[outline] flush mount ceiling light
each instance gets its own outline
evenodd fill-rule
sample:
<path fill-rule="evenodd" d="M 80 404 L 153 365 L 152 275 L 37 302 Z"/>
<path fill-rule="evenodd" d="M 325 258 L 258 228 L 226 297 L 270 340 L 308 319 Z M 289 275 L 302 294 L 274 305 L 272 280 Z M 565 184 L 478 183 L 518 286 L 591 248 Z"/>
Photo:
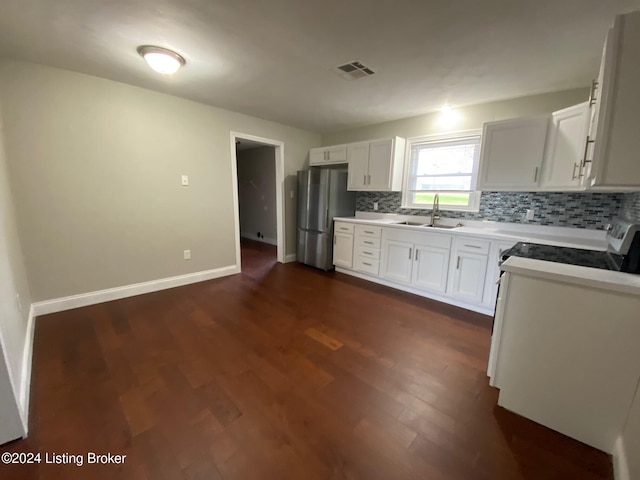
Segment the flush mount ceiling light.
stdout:
<path fill-rule="evenodd" d="M 167 49 L 155 46 L 146 45 L 138 47 L 137 51 L 144 59 L 151 69 L 164 75 L 173 74 L 186 63 L 185 59 L 177 53 Z"/>

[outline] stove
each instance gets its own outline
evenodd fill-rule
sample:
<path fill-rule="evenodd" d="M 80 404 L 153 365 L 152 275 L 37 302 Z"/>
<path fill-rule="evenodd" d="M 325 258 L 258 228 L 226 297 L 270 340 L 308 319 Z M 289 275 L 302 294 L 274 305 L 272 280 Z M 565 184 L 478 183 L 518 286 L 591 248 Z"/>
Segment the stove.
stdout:
<path fill-rule="evenodd" d="M 615 219 L 611 227 L 607 232 L 608 250 L 600 251 L 521 242 L 502 254 L 501 262 L 512 256 L 516 256 L 547 261 L 629 273 L 640 273 L 640 224 L 633 223 L 622 219 Z"/>

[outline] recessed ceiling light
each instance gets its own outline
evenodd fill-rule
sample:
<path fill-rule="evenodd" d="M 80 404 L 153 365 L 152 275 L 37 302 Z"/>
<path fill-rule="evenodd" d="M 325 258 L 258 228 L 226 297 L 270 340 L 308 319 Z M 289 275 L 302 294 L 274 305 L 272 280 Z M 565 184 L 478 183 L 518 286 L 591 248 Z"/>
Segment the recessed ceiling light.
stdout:
<path fill-rule="evenodd" d="M 164 75 L 174 74 L 178 69 L 186 63 L 185 59 L 177 53 L 167 49 L 155 46 L 146 45 L 138 47 L 137 51 L 144 59 L 151 69 Z"/>
<path fill-rule="evenodd" d="M 445 113 L 445 114 L 450 112 L 454 109 L 453 108 L 451 105 L 447 104 L 443 105 L 439 109 L 441 113 Z"/>

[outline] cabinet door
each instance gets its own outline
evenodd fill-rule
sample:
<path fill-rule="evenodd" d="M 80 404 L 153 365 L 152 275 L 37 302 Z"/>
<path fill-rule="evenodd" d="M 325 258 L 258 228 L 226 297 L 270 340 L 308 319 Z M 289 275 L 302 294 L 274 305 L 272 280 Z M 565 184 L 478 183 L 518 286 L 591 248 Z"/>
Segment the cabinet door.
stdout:
<path fill-rule="evenodd" d="M 371 142 L 369 148 L 369 157 L 367 179 L 367 190 L 374 191 L 387 191 L 391 189 L 391 182 L 393 145 L 393 139 Z"/>
<path fill-rule="evenodd" d="M 589 101 L 584 103 L 558 111 L 553 113 L 550 128 L 549 140 L 545 158 L 544 171 L 544 187 L 550 189 L 579 187 L 581 182 L 582 163 L 584 152 L 584 147 L 588 132 L 589 114 Z"/>
<path fill-rule="evenodd" d="M 309 151 L 309 162 L 310 166 L 317 165 L 321 165 L 326 163 L 326 152 L 324 148 L 314 148 Z"/>
<path fill-rule="evenodd" d="M 480 175 L 478 183 L 478 190 L 524 190 L 538 187 L 541 167 L 544 155 L 549 117 L 536 117 L 484 123 L 480 163 Z"/>
<path fill-rule="evenodd" d="M 347 147 L 348 167 L 348 190 L 363 190 L 367 188 L 368 172 L 369 144 L 367 141 L 362 143 L 352 144 Z"/>
<path fill-rule="evenodd" d="M 347 268 L 353 268 L 353 235 L 337 232 L 334 235 L 333 260 L 334 265 Z"/>
<path fill-rule="evenodd" d="M 462 251 L 458 251 L 456 257 L 455 264 L 451 265 L 455 268 L 453 274 L 453 278 L 451 294 L 455 297 L 476 303 L 480 303 L 482 300 L 484 289 L 488 259 L 487 255 L 478 254 Z"/>
<path fill-rule="evenodd" d="M 381 276 L 389 280 L 409 284 L 411 281 L 413 258 L 413 244 L 409 243 L 392 240 L 383 240 L 383 250 L 382 254 L 383 258 L 382 272 Z"/>
<path fill-rule="evenodd" d="M 327 162 L 334 164 L 337 163 L 347 163 L 347 145 L 341 145 L 337 146 L 326 147 Z"/>
<path fill-rule="evenodd" d="M 602 187 L 607 188 L 618 187 L 622 190 L 636 190 L 640 185 L 640 162 L 638 162 L 638 152 L 640 148 L 640 122 L 638 113 L 640 109 L 640 97 L 638 90 L 640 79 L 640 12 L 633 12 L 629 14 L 618 16 L 607 38 L 601 67 L 594 108 L 593 122 L 589 139 L 595 141 L 593 148 L 592 162 L 586 165 L 591 166 L 589 184 L 595 188 Z"/>
<path fill-rule="evenodd" d="M 413 283 L 416 287 L 444 293 L 446 292 L 447 277 L 449 265 L 450 251 L 449 249 L 417 244 L 415 247 L 413 273 Z"/>

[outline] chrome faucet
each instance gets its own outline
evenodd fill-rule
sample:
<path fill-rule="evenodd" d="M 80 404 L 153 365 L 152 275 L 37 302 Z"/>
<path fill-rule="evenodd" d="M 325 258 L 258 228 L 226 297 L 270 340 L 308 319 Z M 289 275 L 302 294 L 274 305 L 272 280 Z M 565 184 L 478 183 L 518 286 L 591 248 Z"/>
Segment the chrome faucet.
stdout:
<path fill-rule="evenodd" d="M 440 212 L 439 197 L 438 193 L 435 193 L 434 198 L 432 211 L 431 216 L 431 226 L 435 226 L 436 225 L 436 221 L 440 219 Z"/>

